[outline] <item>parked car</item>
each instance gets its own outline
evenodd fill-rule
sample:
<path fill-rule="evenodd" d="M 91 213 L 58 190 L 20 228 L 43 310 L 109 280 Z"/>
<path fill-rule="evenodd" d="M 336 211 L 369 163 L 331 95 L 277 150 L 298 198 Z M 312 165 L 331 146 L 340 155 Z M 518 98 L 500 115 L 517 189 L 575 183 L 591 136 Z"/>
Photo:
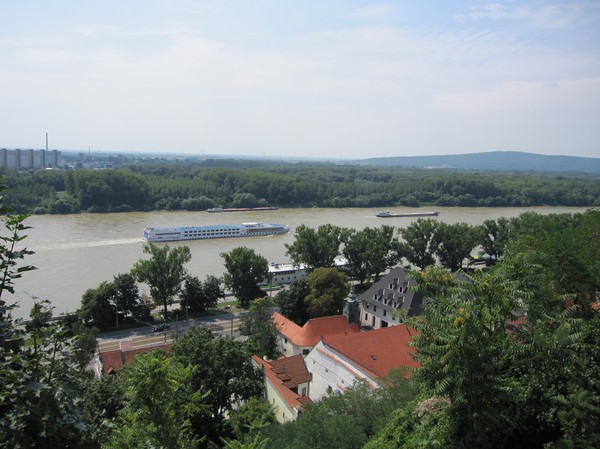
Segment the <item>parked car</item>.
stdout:
<path fill-rule="evenodd" d="M 163 323 L 159 325 L 154 327 L 153 330 L 155 332 L 161 332 L 166 331 L 169 329 L 169 325 Z"/>

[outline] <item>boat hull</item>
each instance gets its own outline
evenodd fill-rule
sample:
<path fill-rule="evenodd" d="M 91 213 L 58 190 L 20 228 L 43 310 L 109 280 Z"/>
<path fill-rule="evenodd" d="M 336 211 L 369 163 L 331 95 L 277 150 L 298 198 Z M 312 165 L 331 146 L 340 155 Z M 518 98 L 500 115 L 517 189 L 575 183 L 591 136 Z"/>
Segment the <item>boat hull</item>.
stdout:
<path fill-rule="evenodd" d="M 376 214 L 377 217 L 382 218 L 391 218 L 414 217 L 439 216 L 439 211 L 418 212 L 396 213 L 392 213 L 385 211 Z"/>

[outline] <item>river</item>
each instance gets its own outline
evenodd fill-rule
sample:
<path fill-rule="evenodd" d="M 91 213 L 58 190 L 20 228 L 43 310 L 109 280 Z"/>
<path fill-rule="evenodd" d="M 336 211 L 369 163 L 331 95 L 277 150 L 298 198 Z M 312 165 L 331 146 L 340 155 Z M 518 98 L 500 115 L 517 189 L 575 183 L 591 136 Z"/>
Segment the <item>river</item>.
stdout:
<path fill-rule="evenodd" d="M 39 215 L 29 217 L 24 223 L 30 227 L 22 244 L 36 253 L 25 259 L 24 263 L 33 265 L 38 269 L 26 273 L 15 282 L 15 295 L 4 293 L 3 298 L 8 302 L 17 302 L 19 306 L 13 313 L 15 317 L 27 317 L 35 298 L 51 300 L 55 315 L 72 312 L 79 307 L 82 295 L 88 288 L 96 288 L 102 281 L 112 281 L 115 275 L 129 272 L 136 260 L 147 257 L 143 252 L 142 230 L 148 226 L 165 227 L 235 223 L 254 221 L 288 224 L 293 231 L 287 234 L 263 237 L 222 239 L 169 243 L 173 246 L 183 244 L 190 246 L 192 257 L 186 267 L 191 274 L 203 280 L 207 274 L 219 276 L 224 272 L 223 260 L 220 254 L 241 246 L 252 248 L 270 261 L 288 262 L 285 252 L 285 244 L 294 242 L 294 228 L 302 224 L 314 228 L 326 223 L 349 228 L 377 227 L 383 224 L 404 227 L 417 218 L 379 218 L 374 215 L 381 209 L 358 209 L 354 208 L 334 209 L 309 208 L 305 209 L 286 209 L 258 212 L 209 213 L 203 212 L 168 212 L 162 211 L 142 213 L 59 215 Z M 489 219 L 517 216 L 526 211 L 542 213 L 584 212 L 583 208 L 549 207 L 521 208 L 439 208 L 440 214 L 436 219 L 449 223 L 464 222 L 474 225 Z M 148 290 L 141 285 L 141 291 Z"/>

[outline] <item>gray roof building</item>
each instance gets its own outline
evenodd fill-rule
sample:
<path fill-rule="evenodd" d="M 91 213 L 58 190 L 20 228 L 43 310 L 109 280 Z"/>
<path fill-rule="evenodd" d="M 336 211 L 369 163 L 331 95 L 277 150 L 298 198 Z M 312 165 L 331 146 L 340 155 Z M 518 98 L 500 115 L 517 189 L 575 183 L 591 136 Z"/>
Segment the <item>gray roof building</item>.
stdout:
<path fill-rule="evenodd" d="M 397 266 L 359 296 L 361 311 L 360 325 L 365 327 L 380 328 L 402 324 L 402 320 L 394 314 L 394 311 L 401 310 L 408 316 L 418 315 L 423 311 L 424 299 L 421 293 L 412 288 L 417 285 L 415 280 L 409 276 L 409 271 Z"/>

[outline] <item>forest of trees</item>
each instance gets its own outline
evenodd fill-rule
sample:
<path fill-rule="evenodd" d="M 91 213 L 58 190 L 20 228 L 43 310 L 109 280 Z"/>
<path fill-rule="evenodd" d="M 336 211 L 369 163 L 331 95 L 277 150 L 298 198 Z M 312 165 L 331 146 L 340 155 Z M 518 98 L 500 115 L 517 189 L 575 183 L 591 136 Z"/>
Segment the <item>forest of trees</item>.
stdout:
<path fill-rule="evenodd" d="M 31 252 L 23 241 L 27 228 L 25 215 L 11 216 L 5 207 L 0 243 L 0 447 L 144 448 L 149 447 L 180 448 L 420 448 L 600 448 L 600 210 L 590 210 L 584 213 L 543 215 L 528 213 L 511 222 L 501 219 L 485 224 L 488 252 L 498 259 L 492 267 L 467 273 L 464 281 L 450 275 L 454 267 L 450 242 L 440 246 L 447 229 L 429 229 L 427 219 L 416 225 L 415 250 L 426 240 L 423 255 L 435 248 L 437 260 L 447 253 L 443 267 L 423 256 L 410 263 L 421 268 L 412 272 L 428 299 L 423 315 L 406 321 L 415 331 L 415 357 L 421 364 L 408 381 L 402 372 L 389 378 L 384 388 L 373 390 L 358 384 L 343 394 L 335 394 L 305 408 L 297 421 L 281 425 L 275 422 L 269 405 L 262 401 L 260 374 L 250 364 L 251 349 L 272 344 L 258 339 L 251 344 L 213 336 L 207 329 L 195 328 L 182 336 L 168 353 L 157 351 L 141 354 L 118 375 L 95 378 L 85 369 L 95 350 L 95 332 L 81 316 L 73 315 L 52 321 L 51 304 L 37 298 L 27 325 L 12 318 L 10 295 L 18 286 L 19 278 L 34 268 L 26 264 Z M 89 301 L 118 297 L 123 309 L 135 292 L 133 275 L 156 283 L 155 303 L 169 303 L 173 289 L 159 279 L 151 280 L 140 263 L 132 274 L 122 274 L 91 292 Z M 306 307 L 314 306 L 323 277 L 333 274 L 317 270 L 311 285 L 293 287 L 293 293 L 307 298 Z M 247 321 L 248 332 L 259 336 L 265 304 L 255 300 L 250 306 L 255 321 Z M 324 227 L 321 233 L 349 238 L 352 232 Z M 169 248 L 157 255 L 149 248 L 155 259 L 171 260 Z M 383 230 L 369 236 L 390 243 L 389 235 Z M 305 258 L 303 244 L 287 248 Z M 303 314 L 296 304 L 284 303 L 291 313 Z M 174 267 L 185 260 L 185 254 L 174 254 Z M 130 313 L 141 313 L 138 305 L 131 304 Z M 360 254 L 362 236 L 355 245 L 356 254 Z M 327 260 L 322 251 L 314 260 Z M 409 245 L 410 231 L 402 233 Z M 171 277 L 184 280 L 177 271 Z"/>
<path fill-rule="evenodd" d="M 285 208 L 302 207 L 385 207 L 399 206 L 415 207 L 423 205 L 479 207 L 566 206 L 592 207 L 600 205 L 600 183 L 597 175 L 575 174 L 549 174 L 530 172 L 488 172 L 369 167 L 356 165 L 341 166 L 330 163 L 238 163 L 225 161 L 217 162 L 209 160 L 197 165 L 161 164 L 139 164 L 120 169 L 77 170 L 16 171 L 3 168 L 1 173 L 9 189 L 4 202 L 17 213 L 54 214 L 162 210 L 204 210 L 211 207 L 252 207 L 268 205 Z"/>

